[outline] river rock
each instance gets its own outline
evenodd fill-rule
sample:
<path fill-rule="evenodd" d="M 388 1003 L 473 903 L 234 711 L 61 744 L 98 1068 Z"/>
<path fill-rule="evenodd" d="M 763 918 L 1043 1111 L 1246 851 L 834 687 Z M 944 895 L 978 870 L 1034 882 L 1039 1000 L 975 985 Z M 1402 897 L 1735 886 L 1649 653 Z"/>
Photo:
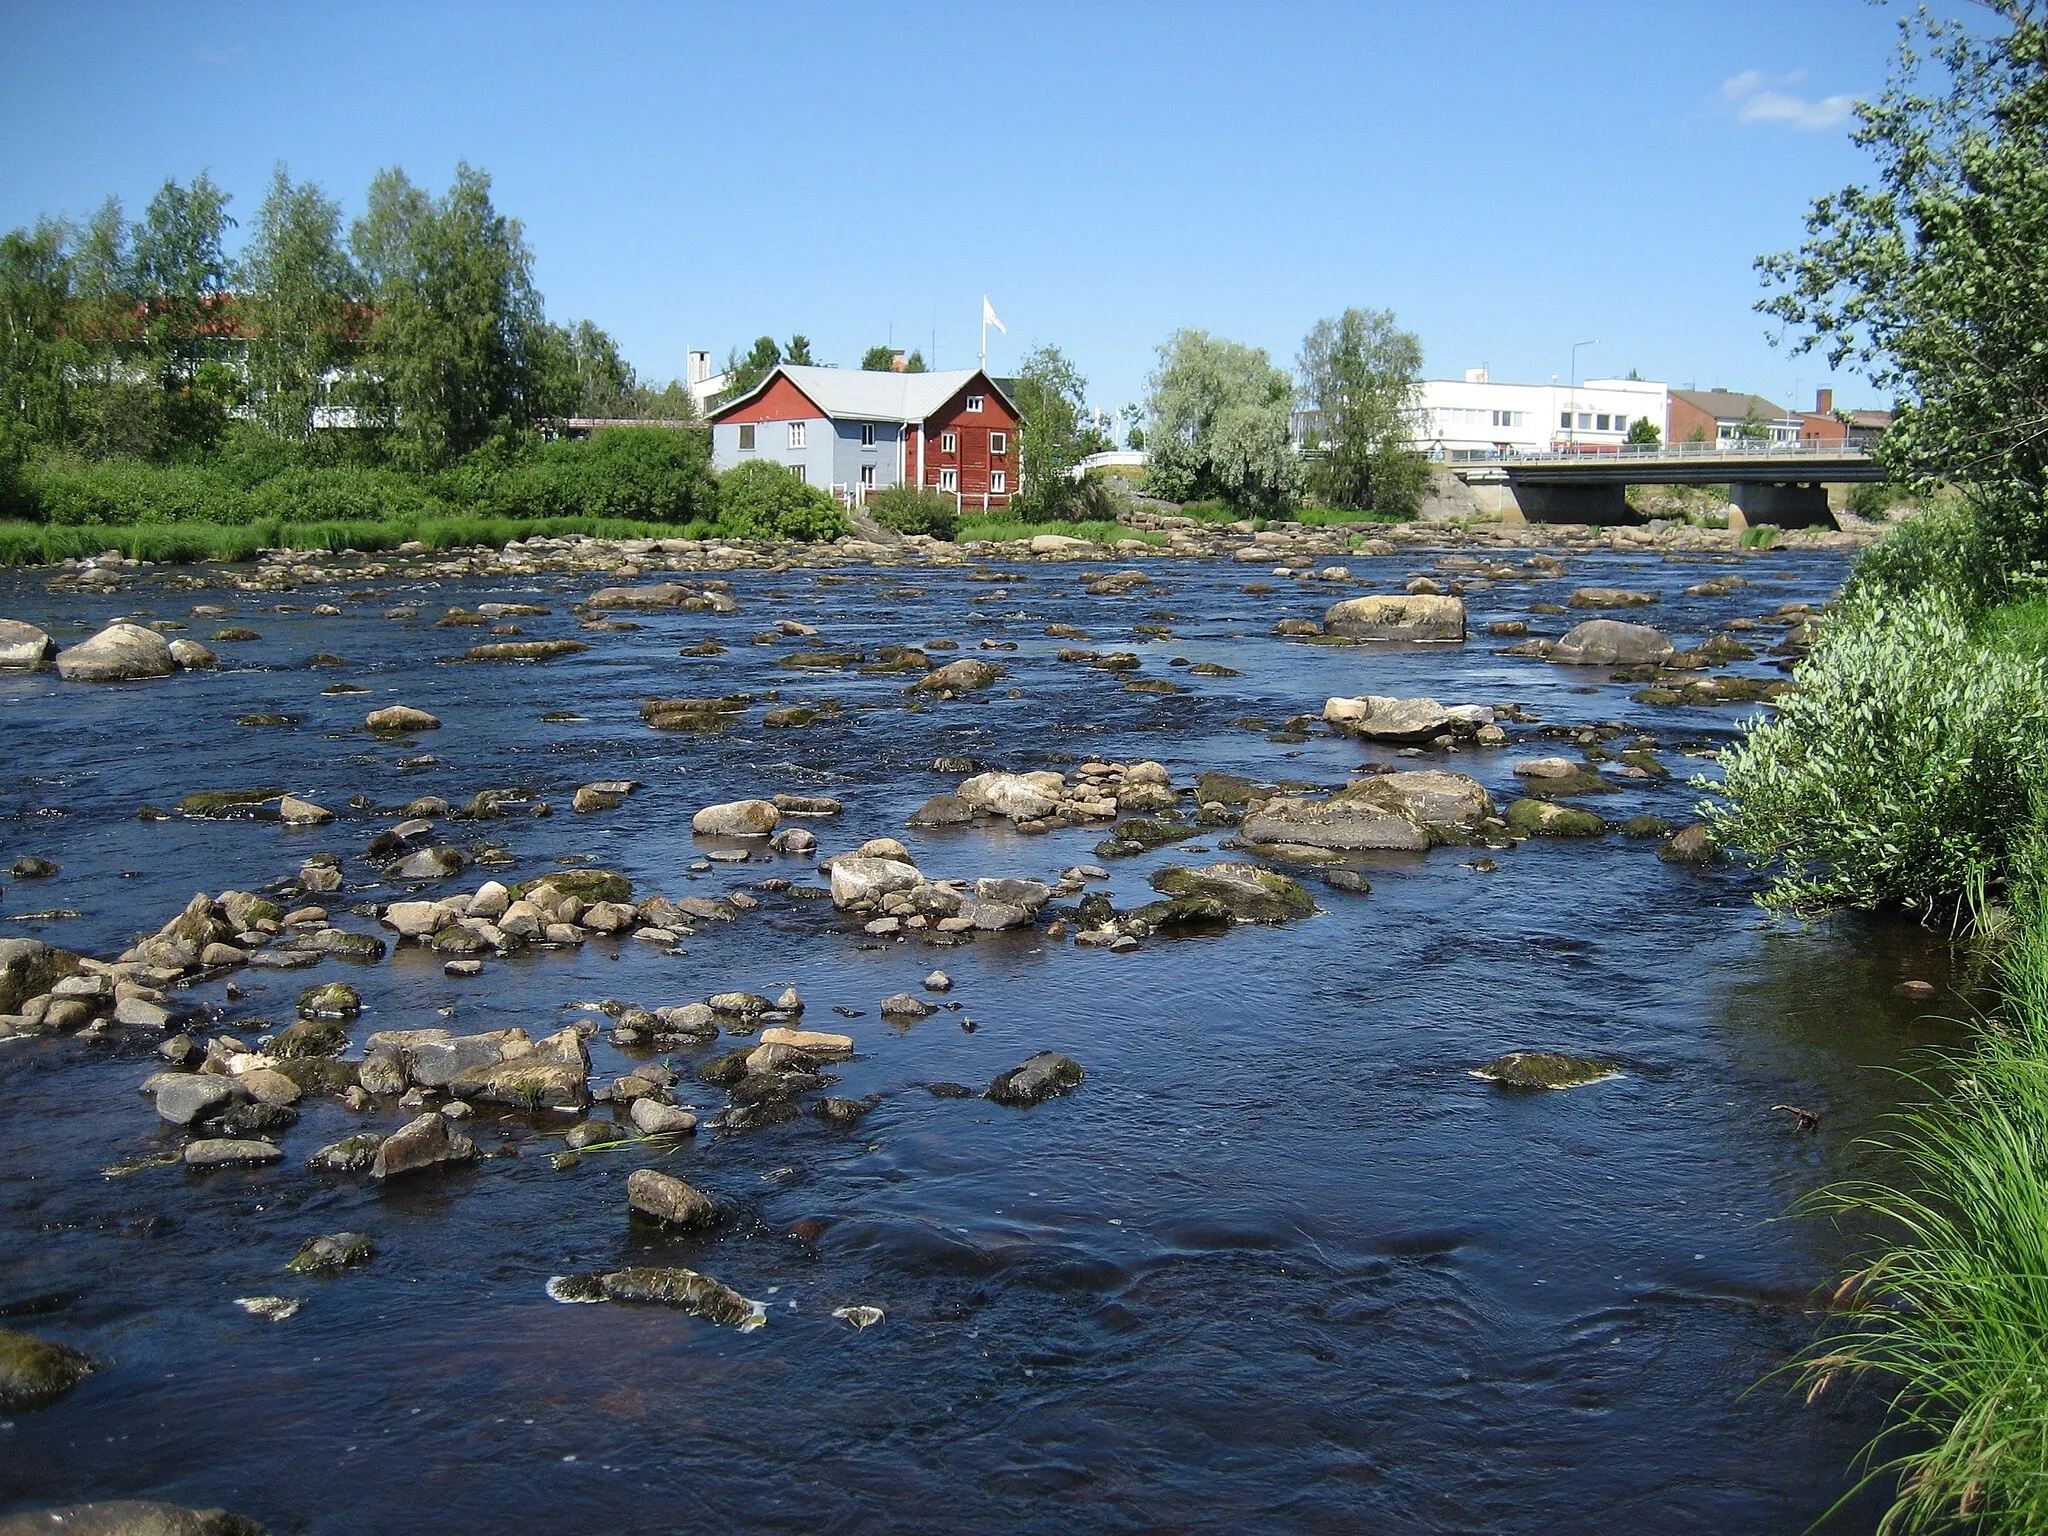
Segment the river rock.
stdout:
<path fill-rule="evenodd" d="M 915 828 L 941 827 L 967 824 L 974 819 L 975 808 L 959 796 L 951 794 L 939 794 L 931 797 L 908 818 L 908 825 Z"/>
<path fill-rule="evenodd" d="M 1567 606 L 1574 609 L 1629 608 L 1647 606 L 1658 601 L 1654 594 L 1621 588 L 1592 586 L 1575 590 L 1567 600 Z"/>
<path fill-rule="evenodd" d="M 1328 698 L 1322 717 L 1334 729 L 1370 740 L 1398 743 L 1427 741 L 1444 734 L 1467 735 L 1493 723 L 1493 710 L 1484 706 L 1444 706 L 1431 697 L 1401 698 L 1368 695 L 1356 698 Z"/>
<path fill-rule="evenodd" d="M 1461 599 L 1449 596 L 1409 595 L 1374 595 L 1343 600 L 1326 609 L 1323 622 L 1328 634 L 1361 639 L 1382 640 L 1453 642 L 1466 639 L 1466 609 Z"/>
<path fill-rule="evenodd" d="M 1069 1057 L 1053 1052 L 1040 1052 L 1021 1064 L 998 1075 L 985 1091 L 984 1096 L 997 1103 L 1019 1107 L 1034 1106 L 1050 1097 L 1067 1093 L 1079 1086 L 1086 1076 L 1082 1067 Z"/>
<path fill-rule="evenodd" d="M 446 846 L 436 846 L 419 850 L 385 868 L 387 878 L 402 880 L 433 880 L 449 878 L 460 873 L 468 862 L 459 849 Z"/>
<path fill-rule="evenodd" d="M 0 1013 L 17 1013 L 28 999 L 49 991 L 59 980 L 78 973 L 81 965 L 76 955 L 31 938 L 0 939 Z"/>
<path fill-rule="evenodd" d="M 971 807 L 1020 821 L 1044 817 L 1057 810 L 1063 783 L 1060 775 L 1052 773 L 1018 774 L 994 772 L 977 775 L 964 781 L 958 786 L 957 797 Z"/>
<path fill-rule="evenodd" d="M 183 1159 L 186 1165 L 197 1168 L 211 1168 L 233 1166 L 253 1166 L 277 1162 L 283 1158 L 283 1152 L 272 1143 L 260 1138 L 216 1138 L 196 1140 L 184 1148 Z"/>
<path fill-rule="evenodd" d="M 1702 822 L 1681 829 L 1658 849 L 1658 857 L 1665 863 L 1688 865 L 1703 865 L 1717 862 L 1721 856 L 1721 851 L 1710 827 Z"/>
<path fill-rule="evenodd" d="M 747 799 L 708 806 L 696 812 L 692 819 L 691 828 L 696 834 L 744 837 L 759 837 L 771 835 L 780 823 L 781 813 L 771 801 L 760 799 Z"/>
<path fill-rule="evenodd" d="M 0 1326 L 0 1413 L 40 1407 L 61 1398 L 94 1369 L 89 1357 L 74 1348 Z"/>
<path fill-rule="evenodd" d="M 1512 802 L 1505 813 L 1510 829 L 1524 836 L 1543 837 L 1582 838 L 1603 836 L 1607 829 L 1607 823 L 1595 813 L 1567 807 L 1545 800 L 1526 798 Z"/>
<path fill-rule="evenodd" d="M 94 682 L 165 678 L 178 670 L 168 643 L 160 633 L 126 621 L 116 621 L 89 639 L 58 653 L 54 664 L 64 680 Z"/>
<path fill-rule="evenodd" d="M 157 1501 L 133 1500 L 106 1500 L 0 1517 L 0 1536 L 268 1536 L 268 1528 L 249 1518 L 216 1508 L 194 1509 Z"/>
<path fill-rule="evenodd" d="M 369 1166 L 371 1177 L 383 1180 L 430 1168 L 470 1160 L 478 1155 L 474 1142 L 454 1128 L 451 1120 L 437 1112 L 428 1112 L 420 1115 L 384 1139 L 377 1147 Z"/>
<path fill-rule="evenodd" d="M 895 860 L 845 856 L 832 859 L 830 878 L 831 899 L 836 907 L 844 907 L 857 902 L 872 901 L 892 893 L 912 890 L 922 884 L 923 876 L 914 865 Z"/>
<path fill-rule="evenodd" d="M 1000 669 L 988 663 L 972 657 L 957 660 L 933 671 L 912 687 L 914 692 L 939 694 L 964 692 L 988 686 L 1000 677 Z"/>
<path fill-rule="evenodd" d="M 1298 881 L 1261 866 L 1244 862 L 1222 862 L 1191 870 L 1181 866 L 1168 866 L 1149 877 L 1152 888 L 1171 899 L 1219 903 L 1236 922 L 1285 923 L 1314 914 L 1314 900 Z"/>
<path fill-rule="evenodd" d="M 281 798 L 279 809 L 280 821 L 286 825 L 295 826 L 308 826 L 325 824 L 334 820 L 334 813 L 312 802 L 287 794 Z"/>
<path fill-rule="evenodd" d="M 952 916 L 970 925 L 976 930 L 992 932 L 1027 926 L 1032 920 L 1032 909 L 1017 904 L 969 898 L 961 901 Z"/>
<path fill-rule="evenodd" d="M 336 981 L 307 987 L 298 996 L 296 1007 L 301 1018 L 312 1019 L 345 1020 L 358 1016 L 361 1011 L 361 997 L 356 988 L 345 982 Z"/>
<path fill-rule="evenodd" d="M 211 1117 L 232 1102 L 235 1096 L 233 1085 L 227 1077 L 214 1073 L 163 1074 L 154 1093 L 156 1111 L 159 1117 L 170 1124 L 186 1126 Z"/>
<path fill-rule="evenodd" d="M 442 723 L 435 716 L 419 709 L 401 705 L 393 705 L 373 711 L 365 717 L 365 727 L 374 731 L 409 732 L 438 729 Z"/>
<path fill-rule="evenodd" d="M 349 1037 L 346 1027 L 333 1016 L 298 1019 L 278 1033 L 266 1047 L 266 1053 L 283 1061 L 339 1056 L 348 1049 Z"/>
<path fill-rule="evenodd" d="M 321 1148 L 308 1159 L 310 1167 L 330 1172 L 345 1173 L 362 1172 L 370 1168 L 385 1138 L 377 1133 L 361 1133 Z"/>
<path fill-rule="evenodd" d="M 566 1062 L 523 1059 L 476 1067 L 457 1074 L 446 1085 L 451 1094 L 464 1100 L 529 1109 L 583 1109 L 589 1102 L 586 1072 Z"/>
<path fill-rule="evenodd" d="M 714 1224 L 719 1218 L 718 1208 L 710 1198 L 682 1179 L 648 1168 L 639 1168 L 627 1180 L 627 1197 L 630 1210 L 666 1224 L 686 1228 L 699 1228 Z"/>
<path fill-rule="evenodd" d="M 24 622 L 0 619 L 0 670 L 30 670 L 41 667 L 56 653 L 55 643 L 46 632 Z"/>
<path fill-rule="evenodd" d="M 187 671 L 210 670 L 218 668 L 218 658 L 210 648 L 196 641 L 181 637 L 170 641 L 169 648 L 173 660 L 179 668 Z"/>
<path fill-rule="evenodd" d="M 662 1305 L 685 1310 L 717 1324 L 745 1329 L 760 1326 L 761 1313 L 755 1304 L 710 1277 L 690 1269 L 642 1267 L 608 1273 L 595 1278 L 595 1286 L 604 1299 L 614 1302 Z"/>
<path fill-rule="evenodd" d="M 1430 846 L 1430 834 L 1399 811 L 1364 799 L 1333 797 L 1323 800 L 1275 796 L 1245 818 L 1240 830 L 1243 841 L 1259 844 L 1288 843 L 1340 851 L 1373 850 L 1424 851 Z"/>
<path fill-rule="evenodd" d="M 1675 648 L 1670 639 L 1652 627 L 1613 620 L 1600 619 L 1587 621 L 1575 626 L 1557 641 L 1550 654 L 1550 660 L 1567 665 L 1650 665 L 1662 663 L 1674 654 Z"/>
<path fill-rule="evenodd" d="M 440 901 L 399 901 L 386 907 L 380 917 L 380 922 L 405 938 L 420 938 L 432 935 L 456 920 L 456 914 Z"/>
<path fill-rule="evenodd" d="M 599 590 L 586 600 L 585 606 L 592 609 L 623 609 L 656 610 L 680 608 L 697 594 L 690 588 L 670 582 L 640 586 L 607 587 Z"/>
<path fill-rule="evenodd" d="M 690 1134 L 697 1128 L 697 1117 L 690 1111 L 647 1097 L 640 1097 L 633 1100 L 629 1113 L 633 1124 L 644 1136 L 655 1136 Z"/>
<path fill-rule="evenodd" d="M 341 1232 L 307 1239 L 294 1257 L 286 1266 L 287 1271 L 297 1273 L 325 1273 L 366 1263 L 375 1255 L 375 1245 L 367 1235 L 353 1232 Z"/>
<path fill-rule="evenodd" d="M 1559 1052 L 1519 1051 L 1505 1054 L 1473 1070 L 1473 1075 L 1505 1087 L 1521 1089 L 1562 1089 L 1616 1078 L 1622 1074 L 1613 1064 Z"/>

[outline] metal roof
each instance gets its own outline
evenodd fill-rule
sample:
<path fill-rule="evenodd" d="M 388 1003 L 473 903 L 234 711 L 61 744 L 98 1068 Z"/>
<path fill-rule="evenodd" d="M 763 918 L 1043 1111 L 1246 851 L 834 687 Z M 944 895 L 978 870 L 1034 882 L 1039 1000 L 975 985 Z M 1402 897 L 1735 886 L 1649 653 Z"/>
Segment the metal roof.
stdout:
<path fill-rule="evenodd" d="M 1757 416 L 1764 420 L 1779 420 L 1788 417 L 1786 410 L 1760 395 L 1722 390 L 1703 391 L 1672 389 L 1670 395 L 1719 420 L 1740 420 L 1746 417 L 1753 407 Z"/>
<path fill-rule="evenodd" d="M 981 377 L 1014 413 L 1014 404 L 1000 386 L 976 369 L 914 373 L 844 369 L 783 364 L 771 370 L 755 387 L 713 412 L 714 420 L 762 395 L 779 375 L 786 378 L 830 418 L 913 423 L 924 421 L 972 381 Z"/>

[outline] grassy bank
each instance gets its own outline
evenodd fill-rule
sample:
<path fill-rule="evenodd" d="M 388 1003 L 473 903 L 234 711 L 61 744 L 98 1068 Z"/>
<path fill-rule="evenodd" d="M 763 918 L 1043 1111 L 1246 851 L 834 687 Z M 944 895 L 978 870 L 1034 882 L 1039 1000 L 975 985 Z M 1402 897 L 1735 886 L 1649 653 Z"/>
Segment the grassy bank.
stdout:
<path fill-rule="evenodd" d="M 1129 527 L 1110 521 L 1061 522 L 1051 521 L 1034 523 L 990 520 L 964 522 L 958 529 L 958 541 L 1018 541 L 1042 535 L 1054 535 L 1084 539 L 1106 545 L 1122 540 L 1136 540 L 1151 544 L 1165 544 L 1166 536 L 1156 532 Z"/>
<path fill-rule="evenodd" d="M 502 546 L 524 538 L 578 535 L 607 538 L 702 538 L 714 531 L 708 523 L 671 524 L 582 517 L 522 519 L 475 516 L 445 516 L 374 521 L 266 521 L 238 526 L 207 523 L 48 525 L 0 522 L 0 567 L 31 566 L 116 551 L 129 558 L 165 563 L 188 563 L 207 560 L 248 561 L 265 549 L 388 552 L 413 541 L 435 550 Z"/>

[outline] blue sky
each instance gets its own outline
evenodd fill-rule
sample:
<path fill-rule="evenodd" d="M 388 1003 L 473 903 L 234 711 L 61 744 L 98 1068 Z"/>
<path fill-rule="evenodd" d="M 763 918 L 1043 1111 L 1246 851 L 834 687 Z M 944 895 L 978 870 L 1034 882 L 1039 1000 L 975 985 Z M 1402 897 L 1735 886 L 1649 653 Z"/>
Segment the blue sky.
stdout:
<path fill-rule="evenodd" d="M 1313 321 L 1350 305 L 1390 308 L 1423 339 L 1430 377 L 1486 363 L 1498 380 L 1565 376 L 1577 340 L 1583 377 L 1639 371 L 1678 385 L 1753 388 L 1789 405 L 1826 381 L 1821 361 L 1771 346 L 1751 265 L 1757 253 L 1797 242 L 1807 201 L 1867 172 L 1847 137 L 1849 100 L 1883 86 L 1898 9 L 1859 1 L 1354 0 L 1348 4 L 1064 4 L 380 5 L 3 3 L 8 64 L 0 97 L 0 223 L 88 211 L 110 191 L 138 210 L 162 179 L 208 169 L 249 217 L 277 160 L 358 210 L 370 175 L 393 163 L 438 191 L 460 158 L 491 172 L 500 208 L 523 221 L 551 316 L 604 325 L 645 376 L 680 374 L 687 350 L 806 332 L 822 358 L 848 365 L 891 333 L 953 367 L 973 362 L 984 291 L 1010 329 L 990 336 L 994 372 L 1040 341 L 1063 346 L 1108 406 L 1140 397 L 1157 342 L 1184 324 L 1262 346 L 1288 364 Z M 1861 381 L 1845 379 L 1840 404 L 1876 403 Z"/>

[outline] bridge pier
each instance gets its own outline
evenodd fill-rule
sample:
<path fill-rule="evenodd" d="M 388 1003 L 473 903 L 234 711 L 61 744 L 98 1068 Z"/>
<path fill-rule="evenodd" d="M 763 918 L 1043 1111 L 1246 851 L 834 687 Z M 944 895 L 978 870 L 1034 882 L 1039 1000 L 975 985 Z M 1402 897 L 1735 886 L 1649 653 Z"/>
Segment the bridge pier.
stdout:
<path fill-rule="evenodd" d="M 1729 485 L 1731 502 L 1748 525 L 1771 524 L 1781 528 L 1838 527 L 1828 504 L 1825 485 L 1818 483 L 1741 481 L 1732 479 Z"/>
<path fill-rule="evenodd" d="M 1511 479 L 1511 489 L 1525 519 L 1531 523 L 1565 523 L 1608 526 L 1642 523 L 1643 519 L 1628 506 L 1625 486 L 1619 481 L 1564 483 Z"/>

